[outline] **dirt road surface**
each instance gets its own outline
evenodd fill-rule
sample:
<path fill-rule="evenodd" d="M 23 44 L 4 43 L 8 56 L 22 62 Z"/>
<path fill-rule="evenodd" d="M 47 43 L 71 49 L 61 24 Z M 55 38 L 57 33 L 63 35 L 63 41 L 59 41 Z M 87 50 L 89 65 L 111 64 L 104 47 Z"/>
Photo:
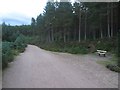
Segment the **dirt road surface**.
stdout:
<path fill-rule="evenodd" d="M 37 47 L 37 46 L 32 45 L 28 45 L 25 52 L 16 57 L 14 62 L 10 63 L 9 68 L 6 69 L 3 73 L 3 88 L 118 88 L 118 73 L 110 71 L 108 69 L 101 65 L 96 63 L 96 61 L 101 60 L 108 59 L 104 57 L 100 57 L 96 55 L 75 55 L 63 53 L 61 53 L 46 51 Z"/>

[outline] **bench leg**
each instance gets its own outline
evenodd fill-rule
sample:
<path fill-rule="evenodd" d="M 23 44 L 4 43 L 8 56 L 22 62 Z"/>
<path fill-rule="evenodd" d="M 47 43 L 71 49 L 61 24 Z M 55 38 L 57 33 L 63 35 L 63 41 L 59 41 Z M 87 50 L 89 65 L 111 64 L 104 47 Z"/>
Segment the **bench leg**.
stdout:
<path fill-rule="evenodd" d="M 100 54 L 99 55 L 100 57 Z"/>

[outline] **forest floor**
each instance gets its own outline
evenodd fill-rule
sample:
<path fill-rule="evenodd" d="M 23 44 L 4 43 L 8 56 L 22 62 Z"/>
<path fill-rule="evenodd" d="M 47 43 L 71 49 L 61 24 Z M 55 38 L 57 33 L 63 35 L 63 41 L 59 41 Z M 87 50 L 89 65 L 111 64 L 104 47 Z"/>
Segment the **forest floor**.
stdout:
<path fill-rule="evenodd" d="M 62 53 L 47 51 L 39 48 L 39 47 L 32 45 L 28 45 L 25 52 L 16 57 L 14 62 L 10 63 L 8 68 L 6 68 L 3 72 L 3 88 L 118 88 L 118 73 L 111 71 L 104 66 L 102 65 L 97 63 L 97 61 L 107 60 L 111 60 L 109 56 L 105 57 L 101 57 L 95 54 L 79 55 L 75 55 L 66 53 Z"/>

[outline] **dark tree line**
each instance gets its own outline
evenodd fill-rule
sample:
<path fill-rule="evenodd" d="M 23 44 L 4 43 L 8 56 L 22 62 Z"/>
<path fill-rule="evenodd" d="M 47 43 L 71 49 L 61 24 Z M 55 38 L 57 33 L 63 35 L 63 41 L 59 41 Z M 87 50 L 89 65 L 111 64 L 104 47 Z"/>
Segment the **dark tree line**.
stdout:
<path fill-rule="evenodd" d="M 117 36 L 118 24 L 118 3 L 112 2 L 106 3 L 94 2 L 90 3 L 83 2 L 85 3 L 78 3 L 76 2 L 72 4 L 72 3 L 68 1 L 69 2 L 47 2 L 43 13 L 39 15 L 38 16 L 36 19 L 32 18 L 31 21 L 31 25 L 27 25 L 15 26 L 6 25 L 4 22 L 2 25 L 2 37 L 3 41 L 14 41 L 15 38 L 21 33 L 26 36 L 39 36 L 40 41 L 43 42 L 71 42 L 73 41 L 80 42 L 84 40 L 94 40 L 99 39 L 116 37 Z"/>
<path fill-rule="evenodd" d="M 31 36 L 33 34 L 31 25 L 27 25 L 15 26 L 6 25 L 5 22 L 2 24 L 2 41 L 5 41 L 14 42 L 19 35 L 22 34 L 25 36 Z"/>
<path fill-rule="evenodd" d="M 112 3 L 114 2 L 108 3 L 97 3 L 99 2 L 91 3 L 80 3 L 74 2 L 76 3 L 71 4 L 71 2 L 47 2 L 46 7 L 45 5 L 44 13 L 39 15 L 35 21 L 33 20 L 35 26 L 34 30 L 36 33 L 36 34 L 40 36 L 40 40 L 42 41 L 49 42 L 63 41 L 64 42 L 76 41 L 80 42 L 82 40 L 93 40 L 105 38 L 109 38 L 117 36 L 118 24 L 118 3 Z"/>

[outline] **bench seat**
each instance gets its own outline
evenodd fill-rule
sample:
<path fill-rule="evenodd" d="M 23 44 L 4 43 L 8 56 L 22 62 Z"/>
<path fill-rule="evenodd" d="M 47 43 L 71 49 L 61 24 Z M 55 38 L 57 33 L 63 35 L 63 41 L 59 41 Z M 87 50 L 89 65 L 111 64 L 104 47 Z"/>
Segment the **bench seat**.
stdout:
<path fill-rule="evenodd" d="M 97 50 L 97 53 L 100 55 L 98 56 L 103 55 L 105 56 L 107 51 L 101 50 Z"/>

